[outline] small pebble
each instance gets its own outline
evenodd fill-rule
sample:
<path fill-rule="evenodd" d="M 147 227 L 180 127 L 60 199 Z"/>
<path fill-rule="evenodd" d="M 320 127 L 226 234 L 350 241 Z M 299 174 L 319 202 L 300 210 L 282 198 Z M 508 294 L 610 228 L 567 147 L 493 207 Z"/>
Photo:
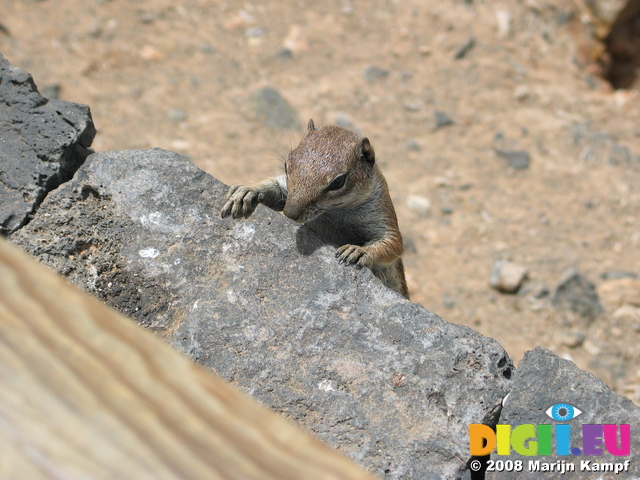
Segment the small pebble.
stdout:
<path fill-rule="evenodd" d="M 145 24 L 149 24 L 153 23 L 156 19 L 154 15 L 152 13 L 148 12 L 141 12 L 137 15 L 139 15 L 139 19 L 141 23 Z"/>
<path fill-rule="evenodd" d="M 180 121 L 184 121 L 187 117 L 186 113 L 183 111 L 179 109 L 170 109 L 168 112 L 168 116 L 171 120 L 179 122 Z"/>
<path fill-rule="evenodd" d="M 405 149 L 408 151 L 412 151 L 417 152 L 421 150 L 421 146 L 420 145 L 417 141 L 413 140 L 407 140 L 404 145 Z"/>
<path fill-rule="evenodd" d="M 303 27 L 296 24 L 290 25 L 289 31 L 283 42 L 283 47 L 292 53 L 291 54 L 304 52 L 308 51 L 309 47 Z"/>
<path fill-rule="evenodd" d="M 452 119 L 445 113 L 441 111 L 437 110 L 434 113 L 434 117 L 436 128 L 436 130 L 444 127 L 452 125 L 454 123 Z"/>
<path fill-rule="evenodd" d="M 529 87 L 526 85 L 520 84 L 515 87 L 513 94 L 514 98 L 519 101 L 524 101 L 531 97 L 531 93 Z"/>
<path fill-rule="evenodd" d="M 454 59 L 458 60 L 463 58 L 475 47 L 476 43 L 475 39 L 474 37 L 470 37 L 465 44 L 462 45 L 456 52 L 454 56 Z"/>
<path fill-rule="evenodd" d="M 412 237 L 405 235 L 403 235 L 403 243 L 404 249 L 406 253 L 416 253 L 417 249 L 416 244 Z"/>
<path fill-rule="evenodd" d="M 546 297 L 549 296 L 550 292 L 549 288 L 545 285 L 541 285 L 533 291 L 532 296 L 536 299 L 541 299 Z"/>
<path fill-rule="evenodd" d="M 585 339 L 585 335 L 579 332 L 568 332 L 560 335 L 560 340 L 561 344 L 567 347 L 572 348 L 576 348 L 582 345 Z"/>
<path fill-rule="evenodd" d="M 422 215 L 428 215 L 430 211 L 431 207 L 431 203 L 429 199 L 425 197 L 417 195 L 410 195 L 407 199 L 406 205 L 410 209 Z"/>
<path fill-rule="evenodd" d="M 636 326 L 640 325 L 640 308 L 635 307 L 630 305 L 623 305 L 623 306 L 615 310 L 612 315 L 612 320 L 617 320 L 626 325 Z"/>
<path fill-rule="evenodd" d="M 501 260 L 496 260 L 492 266 L 489 281 L 489 285 L 494 289 L 502 293 L 514 294 L 518 292 L 528 274 L 526 267 L 520 265 L 509 261 Z"/>
<path fill-rule="evenodd" d="M 365 80 L 370 83 L 379 80 L 387 78 L 389 75 L 389 71 L 376 66 L 370 66 L 365 69 L 364 76 Z"/>
<path fill-rule="evenodd" d="M 447 294 L 443 294 L 443 303 L 444 307 L 448 309 L 452 309 L 455 308 L 456 304 L 454 298 Z"/>
<path fill-rule="evenodd" d="M 628 277 L 624 277 L 606 281 L 599 285 L 597 290 L 601 303 L 609 308 L 614 309 L 625 305 L 631 305 L 636 307 L 640 307 L 640 280 Z"/>
<path fill-rule="evenodd" d="M 511 15 L 509 11 L 505 9 L 502 9 L 495 12 L 498 28 L 498 34 L 502 39 L 506 38 L 510 35 L 511 31 Z"/>
<path fill-rule="evenodd" d="M 144 60 L 150 61 L 155 60 L 160 60 L 164 58 L 165 54 L 160 50 L 150 45 L 144 45 L 139 52 L 139 56 Z"/>
<path fill-rule="evenodd" d="M 530 162 L 530 156 L 528 152 L 523 150 L 500 150 L 496 149 L 496 154 L 501 157 L 507 159 L 509 166 L 517 170 L 524 170 L 529 168 Z"/>
<path fill-rule="evenodd" d="M 275 57 L 276 58 L 280 60 L 288 60 L 292 58 L 293 58 L 293 52 L 287 48 L 283 47 L 276 52 Z"/>
<path fill-rule="evenodd" d="M 604 280 L 613 280 L 623 278 L 630 278 L 637 279 L 639 275 L 635 272 L 626 270 L 612 270 L 604 273 L 600 276 Z"/>
<path fill-rule="evenodd" d="M 246 30 L 245 35 L 247 38 L 251 38 L 262 37 L 264 36 L 266 32 L 264 28 L 259 26 L 254 26 Z"/>
<path fill-rule="evenodd" d="M 451 206 L 446 205 L 441 207 L 441 213 L 445 215 L 449 215 L 453 214 L 454 210 L 455 209 Z"/>

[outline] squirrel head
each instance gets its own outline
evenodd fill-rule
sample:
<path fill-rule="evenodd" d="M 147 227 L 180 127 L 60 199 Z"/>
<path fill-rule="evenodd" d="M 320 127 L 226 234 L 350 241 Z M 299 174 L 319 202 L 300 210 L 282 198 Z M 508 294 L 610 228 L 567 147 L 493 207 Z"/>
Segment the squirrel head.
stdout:
<path fill-rule="evenodd" d="M 336 126 L 326 126 L 316 129 L 313 120 L 309 120 L 307 133 L 298 146 L 290 152 L 285 164 L 285 171 L 287 178 L 287 199 L 283 212 L 286 216 L 299 223 L 309 222 L 328 210 L 353 208 L 363 203 L 369 197 L 374 186 L 375 156 L 374 150 L 368 138 L 359 136 L 353 132 Z"/>

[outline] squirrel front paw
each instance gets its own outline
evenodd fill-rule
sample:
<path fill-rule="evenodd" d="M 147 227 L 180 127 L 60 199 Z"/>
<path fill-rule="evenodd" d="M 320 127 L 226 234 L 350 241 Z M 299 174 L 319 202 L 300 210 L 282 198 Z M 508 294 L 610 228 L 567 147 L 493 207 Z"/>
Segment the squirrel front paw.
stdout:
<path fill-rule="evenodd" d="M 227 201 L 221 210 L 221 217 L 224 218 L 230 215 L 235 219 L 242 217 L 247 218 L 251 216 L 260 201 L 260 195 L 258 191 L 248 187 L 240 185 L 237 185 L 230 188 L 227 195 Z"/>
<path fill-rule="evenodd" d="M 367 251 L 367 247 L 347 244 L 339 248 L 336 253 L 336 257 L 338 258 L 340 263 L 353 264 L 360 266 L 370 266 L 370 260 Z"/>

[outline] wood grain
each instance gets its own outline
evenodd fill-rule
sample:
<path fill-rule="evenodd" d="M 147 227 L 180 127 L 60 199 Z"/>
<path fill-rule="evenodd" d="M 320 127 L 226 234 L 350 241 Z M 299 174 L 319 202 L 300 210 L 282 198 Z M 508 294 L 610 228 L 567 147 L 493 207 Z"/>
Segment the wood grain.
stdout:
<path fill-rule="evenodd" d="M 0 238 L 0 479 L 208 479 L 279 479 L 347 479 L 370 480 L 374 478 L 344 457 L 195 364 L 156 337 L 86 294 L 79 291 L 4 240 Z"/>

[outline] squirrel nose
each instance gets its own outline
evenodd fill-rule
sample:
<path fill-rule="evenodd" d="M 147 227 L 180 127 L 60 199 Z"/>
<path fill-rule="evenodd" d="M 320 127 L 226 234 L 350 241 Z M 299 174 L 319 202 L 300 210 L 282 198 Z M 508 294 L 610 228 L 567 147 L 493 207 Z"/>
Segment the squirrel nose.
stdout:
<path fill-rule="evenodd" d="M 283 210 L 283 214 L 292 220 L 298 222 L 300 219 L 302 215 L 302 209 L 296 207 L 288 203 L 286 203 L 284 208 Z"/>
<path fill-rule="evenodd" d="M 298 221 L 300 217 L 300 213 L 298 212 L 292 212 L 286 210 L 286 208 L 283 212 L 285 216 L 286 216 L 292 220 L 294 221 Z"/>

